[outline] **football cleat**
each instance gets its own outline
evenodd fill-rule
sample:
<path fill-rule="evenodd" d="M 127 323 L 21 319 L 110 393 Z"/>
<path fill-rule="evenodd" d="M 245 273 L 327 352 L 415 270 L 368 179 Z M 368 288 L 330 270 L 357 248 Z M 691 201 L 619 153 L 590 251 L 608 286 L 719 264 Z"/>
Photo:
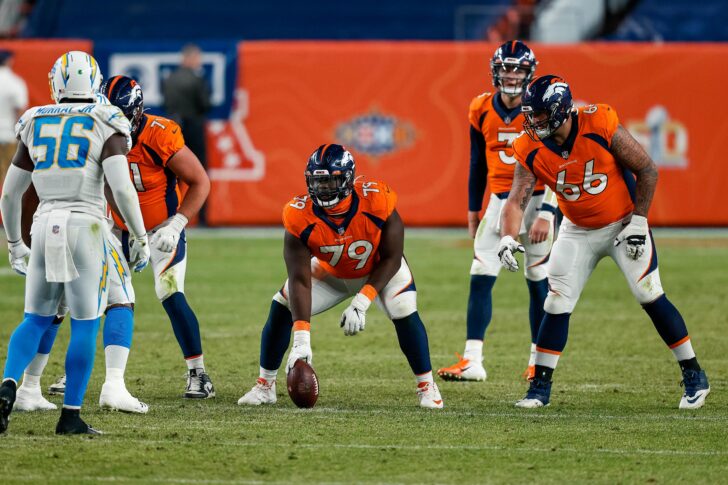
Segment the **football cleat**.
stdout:
<path fill-rule="evenodd" d="M 201 369 L 190 369 L 187 379 L 187 386 L 183 398 L 200 399 L 215 398 L 215 391 L 209 375 Z"/>
<path fill-rule="evenodd" d="M 7 430 L 9 422 L 9 417 L 14 405 L 16 394 L 16 383 L 11 380 L 5 380 L 0 387 L 0 434 L 4 433 Z"/>
<path fill-rule="evenodd" d="M 686 388 L 679 405 L 679 409 L 697 409 L 703 406 L 706 398 L 710 391 L 709 383 L 704 370 L 697 371 L 689 369 L 683 369 L 683 380 L 680 385 Z"/>
<path fill-rule="evenodd" d="M 535 365 L 529 365 L 525 371 L 523 372 L 522 376 L 525 380 L 530 381 L 534 379 L 535 375 Z"/>
<path fill-rule="evenodd" d="M 61 415 L 56 428 L 56 434 L 61 435 L 83 434 L 96 435 L 100 435 L 104 434 L 103 432 L 95 429 L 83 421 L 80 417 L 80 410 L 63 408 Z"/>
<path fill-rule="evenodd" d="M 455 353 L 459 360 L 457 363 L 449 367 L 440 368 L 437 373 L 444 381 L 483 381 L 487 379 L 487 374 L 482 364 L 463 358 L 460 354 Z"/>
<path fill-rule="evenodd" d="M 40 386 L 29 386 L 24 383 L 17 389 L 16 398 L 14 405 L 13 410 L 26 412 L 50 410 L 56 410 L 57 408 L 56 404 L 50 402 L 43 397 Z"/>
<path fill-rule="evenodd" d="M 150 407 L 145 403 L 140 401 L 129 393 L 123 382 L 107 382 L 103 384 L 99 400 L 99 404 L 102 409 L 106 409 L 131 413 L 146 414 Z"/>
<path fill-rule="evenodd" d="M 437 385 L 433 382 L 420 382 L 417 387 L 417 393 L 419 401 L 419 406 L 421 407 L 433 409 L 443 409 L 444 404 Z"/>
<path fill-rule="evenodd" d="M 57 381 L 48 388 L 49 395 L 62 395 L 65 393 L 66 379 L 66 374 L 57 379 Z"/>
<path fill-rule="evenodd" d="M 552 382 L 545 379 L 534 377 L 530 382 L 529 390 L 524 398 L 515 404 L 516 407 L 525 408 L 535 408 L 549 406 L 551 388 Z"/>
<path fill-rule="evenodd" d="M 277 403 L 276 388 L 276 381 L 274 380 L 268 382 L 265 378 L 259 377 L 254 387 L 238 400 L 237 405 L 250 405 L 273 404 Z"/>

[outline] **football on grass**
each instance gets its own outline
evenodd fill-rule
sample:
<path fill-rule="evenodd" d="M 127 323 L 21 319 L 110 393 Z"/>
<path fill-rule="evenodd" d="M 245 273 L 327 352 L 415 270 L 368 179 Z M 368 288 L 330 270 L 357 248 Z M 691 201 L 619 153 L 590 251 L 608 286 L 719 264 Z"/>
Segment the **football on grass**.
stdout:
<path fill-rule="evenodd" d="M 312 367 L 302 360 L 298 360 L 288 374 L 287 379 L 287 385 L 288 393 L 295 405 L 301 408 L 312 408 L 316 403 L 319 393 L 319 385 L 317 376 Z"/>

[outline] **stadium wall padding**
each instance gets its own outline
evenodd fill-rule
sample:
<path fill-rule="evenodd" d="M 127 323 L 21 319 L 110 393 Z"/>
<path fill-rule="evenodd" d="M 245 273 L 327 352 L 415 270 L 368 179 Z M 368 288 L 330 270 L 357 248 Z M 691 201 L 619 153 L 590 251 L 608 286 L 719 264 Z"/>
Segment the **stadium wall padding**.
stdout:
<path fill-rule="evenodd" d="M 211 120 L 208 127 L 210 174 L 213 181 L 208 218 L 212 225 L 255 225 L 280 224 L 281 209 L 291 196 L 306 193 L 303 171 L 308 155 L 322 143 L 343 142 L 356 157 L 358 175 L 387 181 L 399 194 L 399 210 L 407 225 L 460 226 L 466 223 L 469 144 L 467 110 L 471 98 L 492 88 L 488 62 L 496 45 L 487 43 L 258 41 L 237 43 L 237 62 L 221 63 L 238 72 L 224 74 L 223 79 L 236 79 L 234 89 L 224 88 L 226 104 L 232 107 L 227 118 Z M 539 62 L 537 75 L 552 73 L 566 77 L 579 104 L 608 103 L 616 110 L 623 125 L 635 135 L 660 166 L 660 180 L 649 218 L 654 225 L 693 226 L 728 226 L 728 209 L 725 204 L 722 184 L 728 177 L 728 167 L 723 150 L 723 138 L 728 129 L 728 120 L 715 102 L 716 83 L 728 76 L 728 46 L 717 44 L 655 44 L 597 43 L 577 45 L 532 45 Z M 18 51 L 16 69 L 29 80 L 32 104 L 47 102 L 47 73 L 55 57 L 69 48 L 90 49 L 90 41 L 26 41 L 0 44 Z M 170 47 L 160 44 L 160 53 L 168 53 Z"/>

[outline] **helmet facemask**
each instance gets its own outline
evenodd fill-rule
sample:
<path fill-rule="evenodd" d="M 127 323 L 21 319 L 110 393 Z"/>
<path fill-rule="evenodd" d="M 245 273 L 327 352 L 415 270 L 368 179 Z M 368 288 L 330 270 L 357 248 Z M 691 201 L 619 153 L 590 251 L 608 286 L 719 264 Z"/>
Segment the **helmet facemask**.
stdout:
<path fill-rule="evenodd" d="M 328 170 L 316 170 L 312 173 L 307 171 L 305 175 L 309 194 L 315 204 L 323 208 L 329 208 L 336 205 L 350 195 L 353 189 L 354 175 L 353 170 L 337 171 L 329 174 Z"/>
<path fill-rule="evenodd" d="M 491 61 L 491 70 L 494 86 L 502 93 L 510 97 L 516 97 L 520 96 L 525 88 L 531 80 L 535 67 L 528 66 L 520 63 L 514 60 L 510 61 Z"/>

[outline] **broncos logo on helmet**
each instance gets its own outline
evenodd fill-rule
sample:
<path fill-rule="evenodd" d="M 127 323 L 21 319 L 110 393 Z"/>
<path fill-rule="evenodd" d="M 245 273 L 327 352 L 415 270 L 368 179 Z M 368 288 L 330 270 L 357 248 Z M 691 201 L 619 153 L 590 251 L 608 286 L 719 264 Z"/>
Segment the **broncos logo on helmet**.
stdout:
<path fill-rule="evenodd" d="M 103 83 L 100 89 L 103 95 L 107 97 L 111 103 L 119 108 L 131 123 L 131 132 L 135 134 L 140 125 L 144 110 L 143 99 L 143 93 L 140 85 L 133 79 L 126 76 L 117 75 L 110 78 Z"/>
<path fill-rule="evenodd" d="M 490 62 L 493 84 L 498 90 L 509 96 L 516 97 L 521 95 L 526 86 L 531 82 L 538 63 L 532 50 L 524 43 L 517 40 L 513 40 L 504 43 L 496 50 Z M 509 72 L 513 73 L 518 72 L 526 73 L 522 81 L 514 86 L 509 84 L 502 76 Z"/>
<path fill-rule="evenodd" d="M 541 140 L 549 137 L 567 120 L 573 108 L 572 97 L 569 85 L 563 78 L 553 75 L 546 75 L 534 79 L 527 87 L 521 101 L 521 111 L 525 114 L 524 128 L 527 134 L 535 141 Z"/>
<path fill-rule="evenodd" d="M 323 207 L 332 207 L 350 195 L 353 189 L 355 174 L 355 164 L 353 156 L 344 146 L 336 144 L 325 144 L 317 148 L 310 156 L 306 166 L 305 175 L 309 194 L 314 204 Z"/>

